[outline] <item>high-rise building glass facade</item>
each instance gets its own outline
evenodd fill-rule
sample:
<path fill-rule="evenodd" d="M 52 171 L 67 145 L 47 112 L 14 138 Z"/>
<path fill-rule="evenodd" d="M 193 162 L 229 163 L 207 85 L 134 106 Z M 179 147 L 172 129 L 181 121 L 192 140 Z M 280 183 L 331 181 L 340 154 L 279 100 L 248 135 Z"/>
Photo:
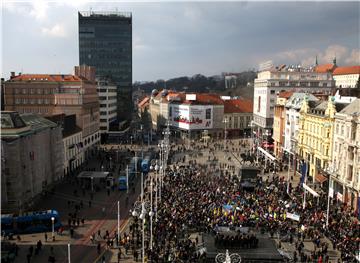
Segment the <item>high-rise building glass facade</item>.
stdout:
<path fill-rule="evenodd" d="M 86 11 L 78 13 L 79 25 L 79 59 L 80 65 L 84 64 L 96 67 L 96 75 L 99 77 L 104 77 L 112 79 L 117 86 L 117 113 L 118 121 L 131 118 L 132 106 L 132 17 L 131 13 L 117 12 L 100 12 Z"/>

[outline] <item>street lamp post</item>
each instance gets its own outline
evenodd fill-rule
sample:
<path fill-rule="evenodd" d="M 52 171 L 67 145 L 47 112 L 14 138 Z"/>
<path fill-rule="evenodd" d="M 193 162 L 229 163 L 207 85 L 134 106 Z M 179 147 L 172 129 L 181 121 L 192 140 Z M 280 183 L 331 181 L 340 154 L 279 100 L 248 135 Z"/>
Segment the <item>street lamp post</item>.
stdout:
<path fill-rule="evenodd" d="M 129 192 L 129 169 L 127 164 L 126 169 L 126 177 L 127 191 L 127 195 Z"/>
<path fill-rule="evenodd" d="M 94 192 L 93 182 L 94 178 L 92 176 L 91 178 L 91 191 Z"/>
<path fill-rule="evenodd" d="M 140 126 L 141 130 L 141 146 L 142 158 L 143 160 L 143 125 Z"/>
<path fill-rule="evenodd" d="M 329 218 L 330 202 L 330 198 L 333 198 L 334 191 L 332 187 L 331 186 L 331 175 L 336 172 L 333 165 L 330 167 L 329 165 L 327 169 L 328 177 L 329 177 L 328 180 L 329 180 L 328 185 L 327 205 L 326 222 L 326 227 L 330 226 L 329 225 Z"/>
<path fill-rule="evenodd" d="M 52 225 L 52 240 L 54 241 L 55 238 L 54 233 L 54 225 L 55 217 L 51 217 Z"/>
<path fill-rule="evenodd" d="M 149 206 L 148 202 L 145 202 L 144 199 L 144 195 L 143 178 L 143 174 L 142 172 L 141 181 L 141 201 L 139 202 L 135 202 L 134 206 L 134 210 L 131 214 L 135 217 L 139 217 L 140 220 L 141 218 L 142 224 L 142 262 L 144 263 L 145 261 L 145 251 L 144 238 L 145 232 L 144 234 L 145 226 L 145 220 L 146 212 L 149 208 Z"/>
<path fill-rule="evenodd" d="M 153 214 L 154 216 L 153 207 L 153 180 L 151 176 L 150 187 L 150 193 L 151 191 L 150 198 L 150 210 L 149 214 L 150 218 L 150 248 L 152 251 L 153 241 Z"/>
<path fill-rule="evenodd" d="M 226 147 L 227 133 L 227 131 L 226 130 L 228 121 L 225 117 L 223 121 L 224 125 L 224 152 L 226 151 Z"/>
<path fill-rule="evenodd" d="M 116 245 L 120 246 L 120 237 L 121 239 L 120 230 L 120 203 L 118 200 L 117 205 L 118 212 L 117 217 L 117 232 L 118 244 Z"/>
<path fill-rule="evenodd" d="M 304 163 L 306 166 L 304 178 L 304 184 L 308 183 L 307 182 L 307 176 L 309 163 L 304 161 Z M 304 187 L 304 192 L 303 205 L 303 209 L 307 208 L 306 207 L 306 194 L 307 192 L 304 186 L 303 189 Z"/>
<path fill-rule="evenodd" d="M 70 255 L 71 257 L 70 248 L 70 244 L 68 244 L 68 263 L 71 263 L 71 260 Z"/>

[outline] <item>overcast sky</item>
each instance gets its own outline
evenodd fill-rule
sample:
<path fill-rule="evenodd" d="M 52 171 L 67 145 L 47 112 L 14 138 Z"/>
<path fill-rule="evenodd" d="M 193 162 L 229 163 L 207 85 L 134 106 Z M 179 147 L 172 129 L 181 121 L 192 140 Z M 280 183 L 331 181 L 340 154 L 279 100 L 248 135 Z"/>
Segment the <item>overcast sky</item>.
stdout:
<path fill-rule="evenodd" d="M 101 11 L 108 10 L 128 11 L 133 13 L 133 81 L 165 79 L 181 76 L 191 76 L 195 74 L 214 75 L 224 72 L 237 72 L 251 68 L 257 69 L 260 62 L 271 60 L 276 64 L 302 63 L 306 65 L 314 64 L 316 54 L 320 63 L 330 63 L 335 55 L 339 65 L 360 65 L 360 45 L 359 41 L 360 23 L 360 2 L 194 2 L 160 2 L 156 3 L 144 2 L 129 3 L 111 2 L 90 2 L 78 0 L 56 2 L 52 1 L 12 2 L 4 0 L 2 11 L 2 76 L 9 77 L 10 71 L 29 73 L 72 73 L 74 65 L 79 64 L 78 47 L 78 39 L 77 10 L 86 10 Z"/>

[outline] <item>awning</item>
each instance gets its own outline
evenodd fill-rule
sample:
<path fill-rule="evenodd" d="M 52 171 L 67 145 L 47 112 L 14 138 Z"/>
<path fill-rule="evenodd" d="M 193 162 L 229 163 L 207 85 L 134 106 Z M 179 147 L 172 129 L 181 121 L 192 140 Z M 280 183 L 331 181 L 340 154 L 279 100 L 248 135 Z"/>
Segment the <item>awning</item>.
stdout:
<path fill-rule="evenodd" d="M 329 179 L 321 174 L 317 174 L 315 177 L 316 181 L 317 181 L 322 184 L 324 182 Z"/>

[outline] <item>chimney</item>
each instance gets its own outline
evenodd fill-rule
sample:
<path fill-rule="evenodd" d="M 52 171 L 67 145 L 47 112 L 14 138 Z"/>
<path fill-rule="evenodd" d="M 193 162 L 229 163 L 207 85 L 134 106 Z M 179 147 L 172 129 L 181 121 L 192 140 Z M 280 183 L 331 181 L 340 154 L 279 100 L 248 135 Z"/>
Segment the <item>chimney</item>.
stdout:
<path fill-rule="evenodd" d="M 15 72 L 11 72 L 10 80 L 11 79 L 15 77 Z"/>

